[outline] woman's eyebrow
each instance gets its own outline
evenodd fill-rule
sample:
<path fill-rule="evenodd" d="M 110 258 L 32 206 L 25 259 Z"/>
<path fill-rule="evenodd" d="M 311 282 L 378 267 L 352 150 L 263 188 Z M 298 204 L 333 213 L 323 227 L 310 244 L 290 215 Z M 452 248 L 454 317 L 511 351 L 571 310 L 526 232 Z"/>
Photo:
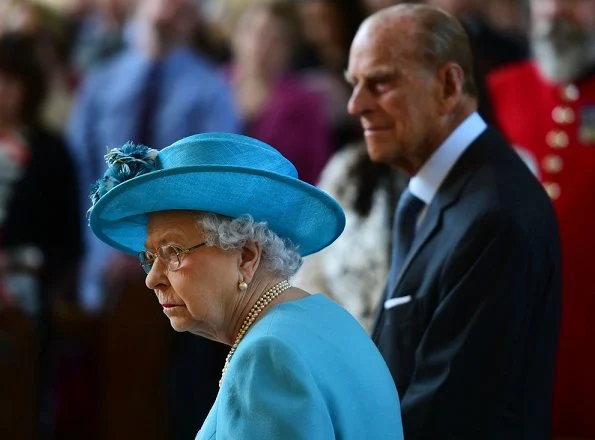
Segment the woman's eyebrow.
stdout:
<path fill-rule="evenodd" d="M 156 247 L 165 245 L 170 244 L 180 244 L 184 239 L 183 235 L 174 231 L 168 231 L 162 235 L 159 239 L 155 241 L 151 240 L 151 241 L 147 240 L 144 244 L 146 250 L 152 248 L 148 245 L 154 242 L 158 244 Z"/>

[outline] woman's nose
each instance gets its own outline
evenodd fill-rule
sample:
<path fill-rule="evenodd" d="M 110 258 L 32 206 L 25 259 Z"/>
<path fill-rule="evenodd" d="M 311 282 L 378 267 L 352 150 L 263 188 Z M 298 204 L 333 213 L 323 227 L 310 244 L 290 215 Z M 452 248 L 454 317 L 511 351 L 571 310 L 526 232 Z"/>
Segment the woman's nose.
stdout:
<path fill-rule="evenodd" d="M 152 290 L 159 288 L 159 287 L 167 284 L 167 280 L 162 262 L 157 258 L 152 265 L 145 279 L 145 283 L 148 288 Z"/>

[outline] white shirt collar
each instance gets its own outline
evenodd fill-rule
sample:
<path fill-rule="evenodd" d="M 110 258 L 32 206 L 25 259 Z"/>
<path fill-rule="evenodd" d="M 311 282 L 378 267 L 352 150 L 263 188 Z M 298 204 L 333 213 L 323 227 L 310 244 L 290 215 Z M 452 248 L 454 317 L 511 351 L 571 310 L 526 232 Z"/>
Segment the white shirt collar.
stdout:
<path fill-rule="evenodd" d="M 426 205 L 430 204 L 447 175 L 459 158 L 469 146 L 487 127 L 486 123 L 476 111 L 470 115 L 454 130 L 425 163 L 415 176 L 410 179 L 408 187 L 411 193 L 423 201 Z"/>

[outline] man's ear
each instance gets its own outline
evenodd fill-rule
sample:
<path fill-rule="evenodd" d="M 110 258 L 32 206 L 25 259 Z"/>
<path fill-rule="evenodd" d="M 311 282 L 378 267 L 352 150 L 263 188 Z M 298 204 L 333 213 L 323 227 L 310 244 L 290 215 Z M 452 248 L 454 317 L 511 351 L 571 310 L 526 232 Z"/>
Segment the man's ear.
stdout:
<path fill-rule="evenodd" d="M 260 244 L 254 241 L 247 241 L 245 245 L 240 250 L 239 270 L 243 277 L 243 281 L 249 284 L 252 280 L 259 266 L 262 252 Z"/>
<path fill-rule="evenodd" d="M 440 109 L 443 114 L 447 114 L 451 112 L 462 99 L 463 91 L 463 87 L 465 79 L 464 73 L 461 67 L 457 64 L 453 62 L 448 62 L 438 69 L 437 74 L 440 87 Z"/>

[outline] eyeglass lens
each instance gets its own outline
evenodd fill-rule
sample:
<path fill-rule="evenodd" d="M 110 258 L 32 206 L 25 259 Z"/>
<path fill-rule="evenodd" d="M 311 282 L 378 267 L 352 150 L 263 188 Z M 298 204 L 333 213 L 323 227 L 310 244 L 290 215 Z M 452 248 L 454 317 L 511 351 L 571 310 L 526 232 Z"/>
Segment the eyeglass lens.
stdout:
<path fill-rule="evenodd" d="M 171 245 L 165 245 L 158 248 L 156 255 L 149 251 L 143 251 L 139 252 L 138 256 L 140 264 L 144 271 L 148 274 L 150 271 L 157 257 L 163 262 L 165 263 L 170 271 L 174 271 L 178 269 L 180 265 L 179 252 L 175 246 Z"/>

